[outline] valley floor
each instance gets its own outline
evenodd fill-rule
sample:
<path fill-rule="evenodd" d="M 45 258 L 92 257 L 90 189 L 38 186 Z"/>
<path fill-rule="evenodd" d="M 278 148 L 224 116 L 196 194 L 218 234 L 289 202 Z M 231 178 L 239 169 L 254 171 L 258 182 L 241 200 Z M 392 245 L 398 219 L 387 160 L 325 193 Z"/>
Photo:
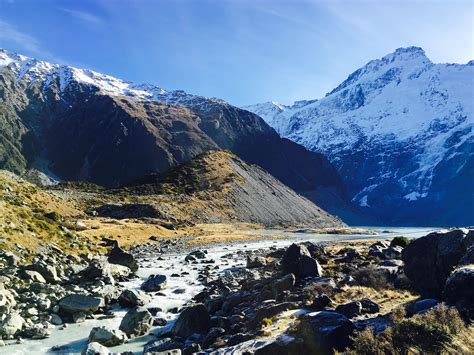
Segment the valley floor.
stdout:
<path fill-rule="evenodd" d="M 198 263 L 191 268 L 185 258 L 190 251 L 205 249 L 207 259 L 213 261 L 211 277 L 220 277 L 232 270 L 245 267 L 248 253 L 254 251 L 266 251 L 278 248 L 285 248 L 296 242 L 320 242 L 326 245 L 327 250 L 335 254 L 342 249 L 347 248 L 364 249 L 377 240 L 391 239 L 396 236 L 420 237 L 433 230 L 425 228 L 386 228 L 381 232 L 371 227 L 364 230 L 356 230 L 357 234 L 335 234 L 310 233 L 302 231 L 257 229 L 258 226 L 240 225 L 236 230 L 234 225 L 198 225 L 195 230 L 177 231 L 154 241 L 144 238 L 146 230 L 143 235 L 143 241 L 148 240 L 147 244 L 140 243 L 140 236 L 134 239 L 130 238 L 118 227 L 122 236 L 121 243 L 139 244 L 132 251 L 139 261 L 138 278 L 120 283 L 122 288 L 139 290 L 141 283 L 151 275 L 158 274 L 167 276 L 168 281 L 166 289 L 152 299 L 147 308 L 158 307 L 163 310 L 156 315 L 169 321 L 166 327 L 153 327 L 150 333 L 157 334 L 165 333 L 172 328 L 177 315 L 174 309 L 180 308 L 190 302 L 194 296 L 203 290 L 204 286 L 199 277 L 208 269 L 208 263 Z M 57 327 L 53 329 L 50 337 L 39 340 L 25 340 L 22 344 L 6 341 L 8 347 L 0 348 L 0 353 L 16 354 L 33 353 L 38 354 L 49 353 L 54 346 L 61 353 L 79 353 L 87 344 L 87 338 L 93 327 L 106 326 L 117 330 L 127 310 L 116 305 L 112 309 L 112 318 L 105 318 L 101 316 L 75 324 L 70 324 L 64 329 Z M 381 312 L 390 311 L 393 307 L 415 300 L 418 296 L 407 291 L 386 290 L 382 292 L 366 287 L 348 286 L 334 300 L 340 303 L 359 297 L 369 297 L 381 306 Z M 268 342 L 273 340 L 295 321 L 294 311 L 285 313 L 289 318 L 282 317 L 277 324 L 267 326 L 267 336 L 262 339 Z M 131 351 L 135 354 L 141 354 L 146 343 L 156 337 L 145 335 L 110 349 L 115 352 Z M 105 231 L 101 229 L 92 229 L 84 234 L 93 239 L 98 238 Z M 91 221 L 85 223 L 95 227 L 97 223 L 107 226 L 107 221 Z M 243 344 L 228 351 L 239 353 Z M 142 227 L 128 226 L 133 232 Z M 88 233 L 97 230 L 97 235 Z M 245 344 L 246 348 L 255 344 Z M 179 278 L 172 275 L 182 274 Z M 194 237 L 192 231 L 197 232 Z"/>

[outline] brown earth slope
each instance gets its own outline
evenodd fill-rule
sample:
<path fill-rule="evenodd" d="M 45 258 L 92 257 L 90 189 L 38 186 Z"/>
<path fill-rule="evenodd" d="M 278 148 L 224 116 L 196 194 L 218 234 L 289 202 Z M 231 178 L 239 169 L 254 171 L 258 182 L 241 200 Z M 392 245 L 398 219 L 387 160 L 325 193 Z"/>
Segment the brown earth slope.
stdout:
<path fill-rule="evenodd" d="M 180 196 L 186 195 L 193 199 L 193 203 L 184 203 L 182 207 L 191 213 L 189 219 L 198 216 L 216 222 L 236 221 L 250 223 L 256 223 L 268 226 L 283 226 L 306 225 L 321 227 L 341 226 L 342 222 L 303 197 L 256 165 L 250 165 L 228 151 L 211 151 L 200 155 L 189 162 L 170 171 L 163 175 L 152 175 L 138 181 L 122 190 L 129 194 L 146 196 L 161 194 Z M 200 206 L 192 212 L 194 205 Z"/>

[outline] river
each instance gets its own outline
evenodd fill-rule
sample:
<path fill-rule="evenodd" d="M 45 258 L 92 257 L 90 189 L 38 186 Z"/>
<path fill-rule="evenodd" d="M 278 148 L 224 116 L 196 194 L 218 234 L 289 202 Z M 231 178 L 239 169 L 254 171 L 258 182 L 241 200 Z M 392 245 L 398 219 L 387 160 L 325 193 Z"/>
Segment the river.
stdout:
<path fill-rule="evenodd" d="M 162 274 L 167 276 L 167 287 L 163 292 L 163 296 L 155 296 L 150 304 L 145 307 L 159 307 L 165 311 L 157 314 L 170 322 L 164 327 L 152 329 L 154 333 L 165 331 L 171 327 L 176 314 L 167 311 L 173 308 L 185 305 L 191 298 L 202 290 L 204 286 L 197 280 L 200 269 L 211 266 L 218 272 L 223 273 L 228 269 L 234 267 L 245 266 L 246 260 L 245 255 L 238 251 L 277 247 L 283 247 L 295 242 L 310 241 L 318 242 L 365 239 L 390 239 L 396 236 L 405 236 L 411 238 L 417 238 L 439 229 L 433 228 L 363 227 L 377 231 L 385 231 L 373 235 L 369 234 L 346 235 L 291 232 L 280 230 L 256 230 L 252 232 L 265 238 L 244 242 L 228 243 L 224 245 L 209 246 L 205 248 L 208 252 L 208 257 L 215 260 L 215 264 L 188 264 L 183 261 L 186 254 L 164 254 L 156 257 L 139 259 L 140 268 L 137 274 L 140 278 L 130 281 L 121 283 L 128 288 L 139 288 L 144 279 L 153 274 Z M 61 345 L 61 350 L 55 353 L 80 353 L 87 343 L 87 338 L 92 328 L 98 326 L 103 325 L 118 329 L 122 318 L 127 311 L 117 306 L 113 309 L 116 318 L 99 320 L 93 319 L 77 324 L 69 324 L 67 328 L 62 330 L 58 327 L 51 329 L 51 335 L 48 339 L 36 340 L 26 340 L 21 344 L 13 344 L 0 349 L 0 354 L 51 354 L 51 347 Z M 110 349 L 114 352 L 120 352 L 129 351 L 135 354 L 141 354 L 145 343 L 155 337 L 147 335 L 133 339 L 127 343 Z M 170 275 L 185 272 L 189 273 L 180 277 L 174 277 Z M 269 237 L 276 235 L 286 237 L 277 239 Z"/>

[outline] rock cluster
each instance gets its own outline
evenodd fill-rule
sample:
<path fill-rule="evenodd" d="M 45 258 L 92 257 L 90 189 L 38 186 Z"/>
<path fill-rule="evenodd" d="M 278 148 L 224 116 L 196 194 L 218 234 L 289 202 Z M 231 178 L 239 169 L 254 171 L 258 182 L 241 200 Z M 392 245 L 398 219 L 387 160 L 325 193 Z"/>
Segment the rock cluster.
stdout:
<path fill-rule="evenodd" d="M 474 319 L 474 264 L 471 263 L 474 252 L 474 229 L 455 229 L 449 231 L 432 233 L 413 241 L 403 251 L 403 256 L 405 273 L 419 293 L 425 297 L 446 301 L 448 304 L 455 305 L 464 316 L 469 319 Z"/>
<path fill-rule="evenodd" d="M 40 249 L 31 262 L 26 263 L 20 258 L 9 252 L 0 252 L 0 286 L 0 338 L 7 342 L 27 338 L 39 339 L 49 337 L 51 329 L 55 327 L 65 327 L 69 323 L 76 323 L 108 313 L 109 305 L 119 301 L 128 305 L 140 305 L 148 302 L 148 296 L 135 291 L 123 290 L 117 281 L 131 277 L 138 267 L 134 257 L 117 246 L 113 249 L 108 258 L 94 258 L 90 255 L 77 257 L 65 254 L 58 246 L 50 245 Z M 90 336 L 91 345 L 85 353 L 94 353 L 96 343 L 108 346 L 112 346 L 125 341 L 128 337 L 119 330 L 112 330 L 101 327 L 94 329 Z"/>

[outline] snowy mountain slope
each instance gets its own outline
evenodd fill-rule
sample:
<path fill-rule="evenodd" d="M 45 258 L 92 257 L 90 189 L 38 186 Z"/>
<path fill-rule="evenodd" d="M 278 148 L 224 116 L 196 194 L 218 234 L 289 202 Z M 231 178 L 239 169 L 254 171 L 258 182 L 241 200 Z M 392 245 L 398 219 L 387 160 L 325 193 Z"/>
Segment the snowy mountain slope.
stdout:
<path fill-rule="evenodd" d="M 267 103 L 248 106 L 244 109 L 257 113 L 281 135 L 303 145 L 309 149 L 325 154 L 336 167 L 347 184 L 354 202 L 387 218 L 387 222 L 419 223 L 422 215 L 425 223 L 439 223 L 442 219 L 441 213 L 452 215 L 454 207 L 459 218 L 453 218 L 453 222 L 474 223 L 474 183 L 468 181 L 473 174 L 474 134 L 474 61 L 464 64 L 433 64 L 420 47 L 401 48 L 379 60 L 374 60 L 353 73 L 340 85 L 321 99 L 288 106 Z M 450 201 L 455 194 L 446 192 L 459 184 L 457 188 L 464 191 L 462 201 Z M 429 216 L 421 210 L 427 208 L 434 212 Z"/>

